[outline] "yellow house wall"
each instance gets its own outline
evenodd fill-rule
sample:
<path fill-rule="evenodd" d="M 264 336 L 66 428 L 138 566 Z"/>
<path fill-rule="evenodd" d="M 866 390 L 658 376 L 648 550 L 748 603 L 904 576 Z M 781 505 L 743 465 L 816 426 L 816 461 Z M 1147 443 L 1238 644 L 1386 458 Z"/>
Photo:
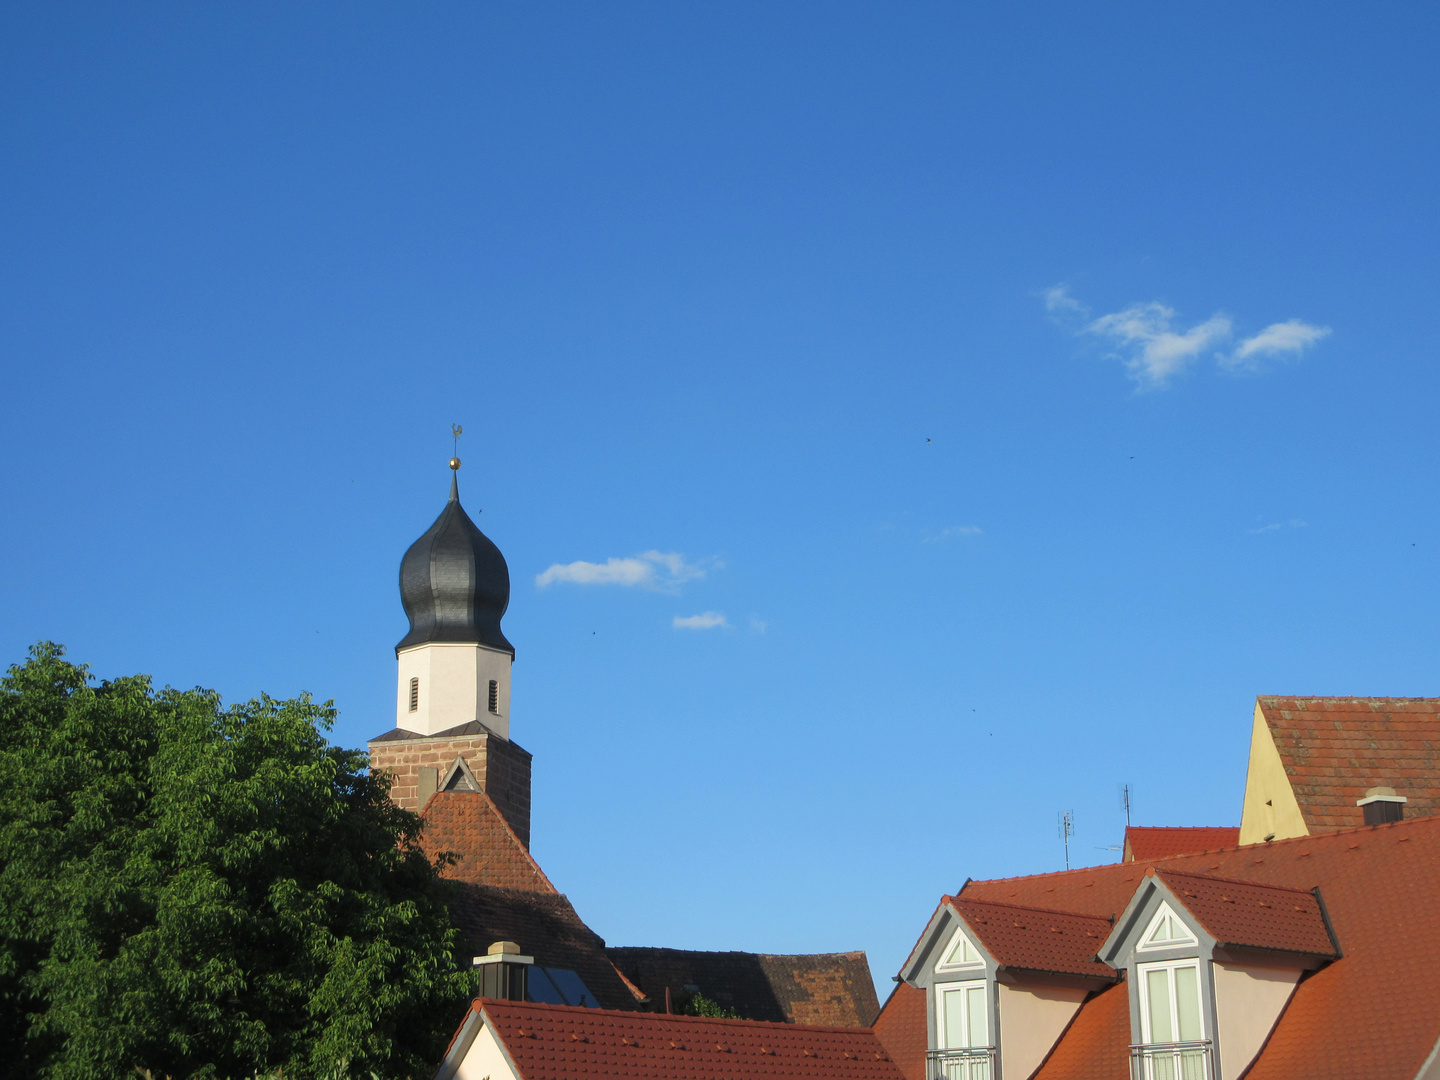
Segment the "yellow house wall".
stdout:
<path fill-rule="evenodd" d="M 1271 731 L 1257 702 L 1255 709 L 1239 840 L 1240 845 L 1259 843 L 1272 833 L 1274 840 L 1310 835 L 1305 823 Z"/>
<path fill-rule="evenodd" d="M 1237 1080 L 1255 1058 L 1288 1002 L 1300 975 L 1299 969 L 1264 968 L 1214 962 L 1213 970 L 1218 1031 L 1219 1067 L 1220 1080 Z"/>
<path fill-rule="evenodd" d="M 1085 990 L 1062 988 L 1032 987 L 1023 988 L 999 983 L 1000 1045 L 1002 1080 L 1025 1080 L 1033 1074 L 1054 1045 L 1078 1009 L 1085 996 Z"/>

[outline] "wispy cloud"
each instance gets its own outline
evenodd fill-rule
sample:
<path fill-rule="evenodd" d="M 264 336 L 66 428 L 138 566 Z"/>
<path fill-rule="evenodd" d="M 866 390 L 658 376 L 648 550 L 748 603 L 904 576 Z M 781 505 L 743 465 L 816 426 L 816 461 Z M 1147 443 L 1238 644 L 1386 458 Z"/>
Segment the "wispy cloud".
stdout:
<path fill-rule="evenodd" d="M 1295 318 L 1282 323 L 1274 323 L 1252 337 L 1243 340 L 1230 356 L 1222 358 L 1221 363 L 1228 368 L 1255 368 L 1263 359 L 1295 359 L 1332 332 L 1330 328 L 1311 325 Z"/>
<path fill-rule="evenodd" d="M 983 531 L 980 527 L 971 525 L 949 527 L 938 530 L 928 530 L 922 533 L 921 540 L 925 543 L 940 543 L 950 539 L 982 535 Z"/>
<path fill-rule="evenodd" d="M 1304 520 L 1298 519 L 1290 519 L 1288 523 L 1282 522 L 1273 522 L 1248 531 L 1253 535 L 1259 535 L 1277 531 L 1287 528 L 1304 528 L 1307 524 Z"/>
<path fill-rule="evenodd" d="M 1158 302 L 1136 305 L 1094 320 L 1085 327 L 1085 332 L 1108 338 L 1116 344 L 1128 371 L 1144 385 L 1160 386 L 1182 371 L 1202 352 L 1229 337 L 1232 329 L 1231 321 L 1220 313 L 1186 330 L 1178 330 L 1171 324 L 1177 314 L 1174 310 Z"/>
<path fill-rule="evenodd" d="M 1057 322 L 1070 328 L 1078 335 L 1090 335 L 1107 341 L 1132 377 L 1144 388 L 1162 388 L 1206 352 L 1214 351 L 1214 359 L 1223 370 L 1257 370 L 1265 359 L 1296 359 L 1332 331 L 1328 327 L 1313 326 L 1298 319 L 1274 323 L 1227 351 L 1221 348 L 1234 338 L 1234 324 L 1229 316 L 1218 312 L 1205 321 L 1186 326 L 1177 316 L 1176 310 L 1158 301 L 1134 304 L 1122 310 L 1091 319 L 1091 309 L 1071 295 L 1066 284 L 1060 284 L 1043 291 L 1045 309 Z"/>
<path fill-rule="evenodd" d="M 535 577 L 536 586 L 543 588 L 558 583 L 582 585 L 616 585 L 662 591 L 673 591 L 686 582 L 705 578 L 709 570 L 721 568 L 717 559 L 691 563 L 678 553 L 653 550 L 622 559 L 613 557 L 602 563 L 578 561 L 567 564 L 555 563 Z"/>
<path fill-rule="evenodd" d="M 767 633 L 768 623 L 764 620 L 752 615 L 749 621 L 749 625 L 751 633 L 759 635 L 763 635 Z"/>
<path fill-rule="evenodd" d="M 673 629 L 704 630 L 719 628 L 728 628 L 730 624 L 723 613 L 709 611 L 691 616 L 675 616 L 672 621 Z"/>

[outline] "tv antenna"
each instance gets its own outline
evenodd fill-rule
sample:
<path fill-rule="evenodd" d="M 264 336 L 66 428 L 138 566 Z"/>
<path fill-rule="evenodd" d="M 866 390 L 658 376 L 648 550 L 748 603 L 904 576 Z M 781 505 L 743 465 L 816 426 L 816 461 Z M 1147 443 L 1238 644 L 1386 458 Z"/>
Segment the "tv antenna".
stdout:
<path fill-rule="evenodd" d="M 1069 839 L 1074 835 L 1073 816 L 1073 810 L 1066 810 L 1058 814 L 1058 830 L 1065 848 L 1065 862 L 1066 870 L 1070 870 L 1069 849 Z"/>
<path fill-rule="evenodd" d="M 1131 825 L 1131 813 L 1133 789 L 1131 785 L 1127 783 L 1121 786 L 1120 790 L 1122 806 L 1125 814 L 1127 830 Z"/>

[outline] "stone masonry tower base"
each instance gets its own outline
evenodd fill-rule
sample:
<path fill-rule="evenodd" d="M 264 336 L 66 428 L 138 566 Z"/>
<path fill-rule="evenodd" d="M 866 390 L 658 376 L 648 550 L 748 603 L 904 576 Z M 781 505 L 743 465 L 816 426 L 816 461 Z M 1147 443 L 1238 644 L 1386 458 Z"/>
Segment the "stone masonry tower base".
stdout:
<path fill-rule="evenodd" d="M 390 798 L 399 806 L 419 812 L 437 790 L 481 791 L 487 794 L 522 842 L 528 849 L 530 826 L 531 754 L 476 720 L 429 736 L 398 727 L 368 742 L 371 770 L 390 772 L 392 779 Z"/>

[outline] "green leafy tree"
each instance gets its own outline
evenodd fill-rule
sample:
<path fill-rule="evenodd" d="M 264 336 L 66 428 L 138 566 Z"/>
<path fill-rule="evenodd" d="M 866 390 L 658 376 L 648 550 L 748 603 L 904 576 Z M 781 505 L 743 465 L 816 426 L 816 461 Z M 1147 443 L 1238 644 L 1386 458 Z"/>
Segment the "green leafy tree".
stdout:
<path fill-rule="evenodd" d="M 682 999 L 679 1004 L 678 1012 L 682 1015 L 713 1018 L 736 1019 L 743 1019 L 738 1012 L 734 1011 L 707 997 L 697 991 Z"/>
<path fill-rule="evenodd" d="M 348 1070 L 391 1077 L 430 1075 L 473 987 L 471 974 L 456 964 L 457 937 L 449 922 L 437 873 L 416 846 L 419 818 L 389 803 L 386 778 L 370 776 L 363 752 L 336 748 L 324 738 L 336 711 L 305 696 L 284 702 L 266 697 L 226 708 L 210 690 L 155 690 L 143 675 L 94 684 L 85 668 L 65 661 L 63 648 L 45 642 L 0 680 L 0 1077 L 93 1078 L 132 1076 L 242 1076 L 273 1069 L 298 1078 Z"/>

